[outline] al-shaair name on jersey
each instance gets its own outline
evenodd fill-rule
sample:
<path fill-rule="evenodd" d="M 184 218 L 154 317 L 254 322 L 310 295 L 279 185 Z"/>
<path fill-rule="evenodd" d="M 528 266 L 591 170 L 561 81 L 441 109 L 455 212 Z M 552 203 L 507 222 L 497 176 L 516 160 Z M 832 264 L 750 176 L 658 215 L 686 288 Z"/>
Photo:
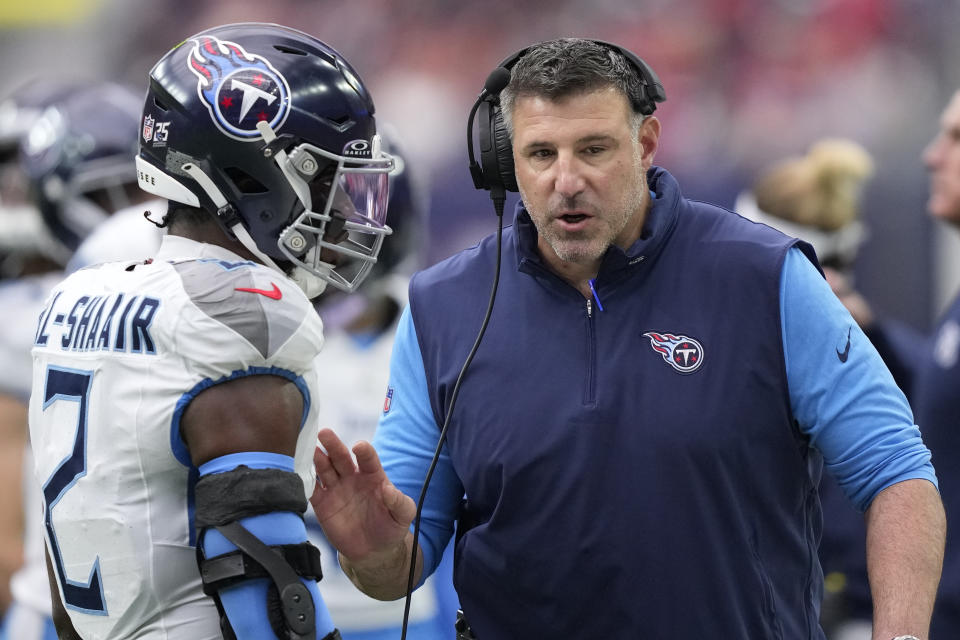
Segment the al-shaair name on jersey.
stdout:
<path fill-rule="evenodd" d="M 119 292 L 108 295 L 86 294 L 71 299 L 72 304 L 69 311 L 62 310 L 56 305 L 63 292 L 58 292 L 55 297 L 45 308 L 34 346 L 47 346 L 51 332 L 60 327 L 58 343 L 61 349 L 75 351 L 112 350 L 120 352 L 156 354 L 154 342 L 150 332 L 150 327 L 161 301 L 155 297 Z"/>
<path fill-rule="evenodd" d="M 308 495 L 314 484 L 312 458 L 317 432 L 317 372 L 313 361 L 322 344 L 322 324 L 308 300 L 291 281 L 263 266 L 249 262 L 222 248 L 168 235 L 153 263 L 114 263 L 78 270 L 52 292 L 40 317 L 35 336 L 30 420 L 37 478 L 43 488 L 47 545 L 63 600 L 76 628 L 85 637 L 220 638 L 219 619 L 212 600 L 202 593 L 195 553 L 191 502 L 196 473 L 179 432 L 179 418 L 192 399 L 210 385 L 247 375 L 280 375 L 294 382 L 304 395 L 305 422 L 296 446 L 295 465 Z"/>

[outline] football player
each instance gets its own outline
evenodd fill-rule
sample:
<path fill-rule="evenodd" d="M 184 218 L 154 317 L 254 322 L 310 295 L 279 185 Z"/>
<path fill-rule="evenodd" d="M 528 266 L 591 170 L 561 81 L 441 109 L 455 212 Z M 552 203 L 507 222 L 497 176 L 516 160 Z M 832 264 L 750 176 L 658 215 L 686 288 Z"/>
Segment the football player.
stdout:
<path fill-rule="evenodd" d="M 323 339 L 321 322 L 310 301 L 329 285 L 353 291 L 371 270 L 389 228 L 385 223 L 391 157 L 380 149 L 371 95 L 340 53 L 307 34 L 278 25 L 247 23 L 215 27 L 192 36 L 163 56 L 153 69 L 139 127 L 138 182 L 143 189 L 169 201 L 161 247 L 152 259 L 110 263 L 78 270 L 51 294 L 39 320 L 33 353 L 35 361 L 30 420 L 45 515 L 45 531 L 57 629 L 63 638 L 339 638 L 316 585 L 321 573 L 317 549 L 308 543 L 302 514 L 314 485 L 312 458 L 318 428 L 316 399 L 322 378 L 337 375 L 314 364 Z"/>

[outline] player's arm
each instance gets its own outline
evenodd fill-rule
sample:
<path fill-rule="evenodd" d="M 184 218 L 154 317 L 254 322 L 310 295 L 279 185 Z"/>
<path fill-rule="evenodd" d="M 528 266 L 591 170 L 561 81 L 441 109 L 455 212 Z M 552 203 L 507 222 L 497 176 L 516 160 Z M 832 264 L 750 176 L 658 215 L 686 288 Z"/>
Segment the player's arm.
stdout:
<path fill-rule="evenodd" d="M 76 631 L 69 616 L 61 602 L 57 582 L 49 555 L 49 551 L 45 551 L 46 563 L 52 606 L 51 616 L 57 633 L 57 637 L 61 640 L 83 640 Z"/>
<path fill-rule="evenodd" d="M 213 596 L 238 640 L 273 637 L 330 639 L 339 638 L 316 586 L 320 575 L 318 551 L 308 543 L 302 515 L 307 505 L 302 481 L 294 471 L 293 458 L 303 418 L 304 399 L 295 384 L 278 375 L 253 375 L 215 385 L 196 395 L 184 413 L 179 428 L 201 477 L 196 486 L 195 516 L 202 556 L 200 567 L 207 593 Z"/>

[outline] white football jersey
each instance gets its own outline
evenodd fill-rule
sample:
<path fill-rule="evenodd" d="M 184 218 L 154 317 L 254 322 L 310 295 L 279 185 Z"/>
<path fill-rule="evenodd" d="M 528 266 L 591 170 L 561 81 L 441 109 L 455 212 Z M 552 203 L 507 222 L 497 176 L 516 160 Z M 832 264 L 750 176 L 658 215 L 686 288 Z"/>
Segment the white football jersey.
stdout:
<path fill-rule="evenodd" d="M 209 386 L 246 375 L 276 374 L 294 381 L 304 394 L 304 424 L 296 447 L 295 467 L 309 496 L 314 486 L 313 454 L 317 431 L 317 372 L 313 363 L 322 343 L 322 322 L 297 285 L 271 269 L 246 261 L 224 248 L 167 235 L 154 262 L 110 263 L 77 271 L 51 294 L 36 331 L 30 421 L 37 477 L 44 491 L 46 542 L 64 604 L 78 632 L 87 640 L 106 638 L 221 638 L 215 603 L 203 593 L 196 563 L 193 492 L 197 476 L 179 432 L 180 418 L 192 399 Z"/>
<path fill-rule="evenodd" d="M 34 473 L 33 454 L 28 446 L 25 452 L 23 488 L 25 512 L 24 553 L 23 563 L 11 578 L 10 588 L 16 611 L 4 617 L 5 628 L 10 638 L 29 640 L 44 638 L 44 619 L 51 616 L 50 594 L 44 554 L 42 501 Z M 35 276 L 29 276 L 0 284 L 0 315 L 5 321 L 0 336 L 0 384 L 0 393 L 7 393 L 19 398 L 26 404 L 30 395 L 32 363 L 31 351 L 37 326 L 37 319 L 51 290 L 67 276 L 62 271 Z M 167 207 L 163 201 L 149 201 L 118 212 L 99 225 L 81 244 L 68 264 L 67 272 L 92 264 L 117 260 L 140 259 L 156 254 L 164 231 L 143 220 L 143 212 L 149 209 L 158 220 Z"/>

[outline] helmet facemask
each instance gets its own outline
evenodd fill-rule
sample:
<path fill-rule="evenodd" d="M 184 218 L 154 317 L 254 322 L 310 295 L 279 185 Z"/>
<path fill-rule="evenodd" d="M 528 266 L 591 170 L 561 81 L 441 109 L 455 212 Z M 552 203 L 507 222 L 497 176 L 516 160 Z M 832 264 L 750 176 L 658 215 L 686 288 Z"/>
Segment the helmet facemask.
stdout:
<path fill-rule="evenodd" d="M 346 292 L 353 292 L 373 268 L 384 238 L 392 232 L 385 223 L 389 193 L 389 174 L 395 167 L 394 158 L 381 150 L 378 136 L 374 134 L 372 143 L 360 140 L 350 144 L 357 156 L 337 155 L 306 142 L 294 143 L 287 152 L 268 123 L 262 121 L 256 125 L 264 140 L 263 155 L 276 163 L 297 199 L 299 213 L 278 233 L 277 246 L 290 265 L 280 265 L 267 254 L 270 248 L 258 246 L 227 199 L 207 173 L 196 163 L 185 163 L 180 169 L 196 181 L 217 208 L 219 217 L 231 219 L 227 228 L 240 242 L 266 265 L 287 275 L 311 298 L 318 297 L 329 283 Z M 138 158 L 142 187 L 156 193 L 148 163 Z M 323 207 L 315 211 L 314 203 Z M 197 206 L 195 198 L 189 204 Z"/>
<path fill-rule="evenodd" d="M 260 122 L 258 126 L 270 152 L 299 200 L 302 210 L 279 235 L 278 247 L 294 267 L 293 279 L 314 276 L 344 291 L 353 292 L 372 269 L 385 236 L 392 232 L 385 223 L 389 193 L 388 174 L 394 169 L 394 159 L 380 149 L 379 136 L 375 135 L 372 142 L 356 141 L 345 151 L 346 155 L 337 155 L 306 142 L 298 143 L 288 151 L 271 149 L 270 144 L 277 138 L 266 122 Z"/>

